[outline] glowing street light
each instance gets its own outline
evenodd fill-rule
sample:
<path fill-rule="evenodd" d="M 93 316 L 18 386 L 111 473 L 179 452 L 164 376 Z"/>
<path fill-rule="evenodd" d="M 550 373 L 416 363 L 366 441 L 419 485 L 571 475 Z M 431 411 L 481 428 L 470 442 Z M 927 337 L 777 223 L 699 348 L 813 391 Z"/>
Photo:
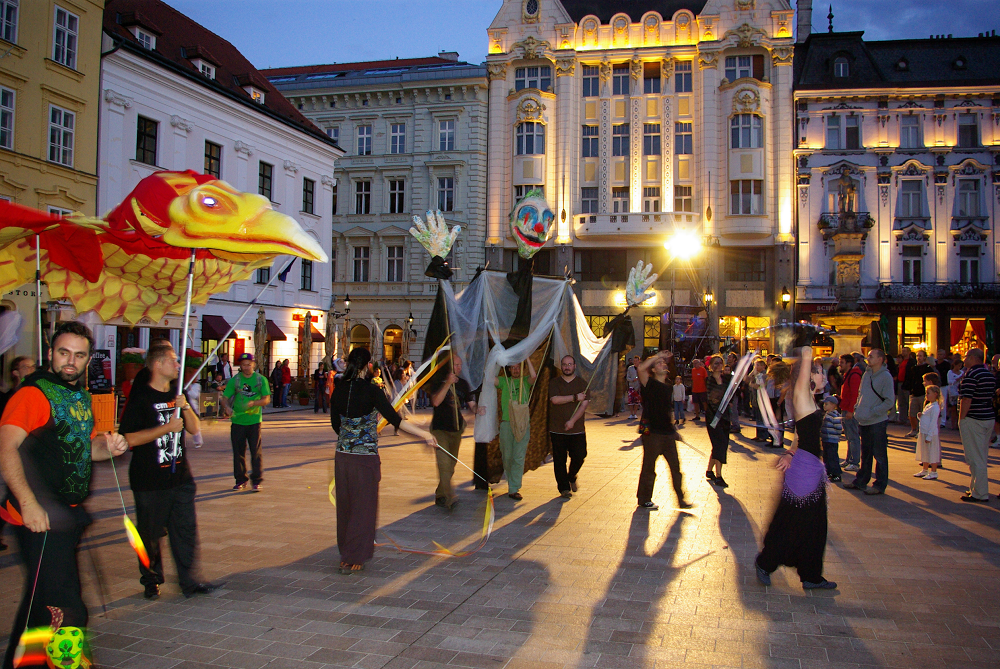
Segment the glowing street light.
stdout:
<path fill-rule="evenodd" d="M 700 253 L 702 246 L 701 238 L 692 231 L 684 229 L 677 229 L 664 243 L 664 247 L 673 257 L 683 259 L 689 259 Z"/>

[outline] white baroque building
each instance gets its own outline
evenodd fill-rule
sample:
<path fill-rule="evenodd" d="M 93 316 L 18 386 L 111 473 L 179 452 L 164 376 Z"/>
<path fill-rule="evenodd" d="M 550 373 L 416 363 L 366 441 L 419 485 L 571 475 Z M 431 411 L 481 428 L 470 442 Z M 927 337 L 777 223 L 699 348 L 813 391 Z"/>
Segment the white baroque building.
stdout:
<path fill-rule="evenodd" d="M 105 9 L 101 85 L 98 202 L 99 214 L 112 210 L 143 177 L 161 170 L 188 170 L 213 174 L 242 191 L 260 193 L 271 200 L 275 209 L 293 217 L 330 254 L 334 163 L 344 153 L 332 140 L 293 108 L 232 45 L 160 1 L 111 0 Z M 331 301 L 331 265 L 297 261 L 284 282 L 277 279 L 259 300 L 269 322 L 265 359 L 258 362 L 258 370 L 273 368 L 273 361 L 288 358 L 293 374 L 298 374 L 304 313 L 311 310 L 318 335 L 326 330 L 325 317 Z M 254 280 L 239 282 L 194 311 L 187 345 L 202 349 L 215 344 L 231 324 L 238 327 L 224 348 L 233 355 L 256 350 L 253 334 L 257 313 L 256 307 L 237 325 L 236 319 L 269 279 L 287 263 L 289 257 L 279 256 L 271 270 L 259 270 Z M 179 347 L 183 317 L 170 315 L 158 323 L 110 322 L 97 327 L 98 348 L 112 348 L 112 360 L 125 346 L 147 347 L 151 338 L 166 337 Z M 326 352 L 315 333 L 311 357 L 313 368 Z"/>
<path fill-rule="evenodd" d="M 872 321 L 879 321 L 886 348 L 894 355 L 903 346 L 963 353 L 971 346 L 986 346 L 995 353 L 1000 299 L 1000 254 L 996 237 L 1000 198 L 1000 37 L 992 36 L 866 42 L 861 32 L 814 33 L 795 49 L 795 113 L 796 123 L 798 276 L 795 315 L 854 334 L 854 346 L 879 344 L 870 335 Z"/>
<path fill-rule="evenodd" d="M 622 291 L 629 268 L 641 259 L 666 268 L 663 242 L 680 229 L 704 241 L 705 249 L 689 264 L 676 260 L 655 285 L 656 299 L 633 311 L 639 348 L 658 346 L 665 314 L 675 313 L 679 328 L 692 318 L 708 316 L 709 332 L 761 351 L 772 349 L 769 332 L 757 330 L 786 318 L 780 295 L 794 285 L 792 232 L 795 200 L 792 157 L 793 115 L 791 104 L 794 13 L 787 0 L 642 0 L 596 3 L 583 0 L 505 0 L 489 29 L 489 182 L 486 244 L 491 266 L 513 267 L 516 255 L 506 220 L 514 202 L 527 188 L 542 188 L 557 220 L 553 246 L 537 255 L 536 273 L 573 276 L 584 311 L 597 331 L 625 306 Z"/>
<path fill-rule="evenodd" d="M 426 210 L 441 210 L 449 226 L 463 227 L 449 260 L 456 273 L 451 280 L 458 291 L 484 262 L 488 88 L 485 66 L 459 62 L 455 52 L 444 52 L 435 57 L 278 68 L 262 72 L 297 109 L 346 149 L 347 155 L 336 163 L 334 196 L 323 214 L 333 213 L 333 289 L 338 309 L 345 310 L 344 299 L 350 297 L 350 346 L 370 346 L 375 357 L 420 359 L 438 283 L 423 274 L 431 258 L 408 232 L 414 213 L 424 219 Z"/>

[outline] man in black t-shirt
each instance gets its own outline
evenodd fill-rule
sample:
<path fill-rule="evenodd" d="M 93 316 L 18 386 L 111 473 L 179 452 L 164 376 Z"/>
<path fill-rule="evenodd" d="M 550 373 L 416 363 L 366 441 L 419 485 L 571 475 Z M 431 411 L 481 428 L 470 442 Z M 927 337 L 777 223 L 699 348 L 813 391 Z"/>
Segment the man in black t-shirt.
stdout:
<path fill-rule="evenodd" d="M 439 481 L 435 494 L 435 505 L 452 510 L 459 501 L 451 483 L 453 476 L 465 423 L 461 408 L 468 404 L 472 411 L 476 412 L 476 403 L 470 399 L 471 392 L 468 384 L 458 376 L 461 372 L 461 359 L 456 355 L 452 355 L 449 372 L 443 379 L 432 386 L 430 393 L 433 409 L 431 432 L 440 448 L 435 450 Z"/>
<path fill-rule="evenodd" d="M 656 476 L 655 469 L 657 459 L 662 455 L 670 468 L 673 486 L 677 497 L 679 507 L 683 509 L 691 508 L 691 504 L 685 501 L 676 442 L 677 433 L 672 421 L 672 387 L 667 383 L 669 364 L 673 354 L 668 351 L 661 351 L 641 362 L 637 368 L 642 398 L 643 413 L 640 423 L 642 431 L 643 457 L 637 492 L 638 507 L 656 511 L 660 507 L 651 500 Z"/>
<path fill-rule="evenodd" d="M 150 375 L 148 383 L 138 383 L 133 388 L 123 412 L 120 429 L 133 453 L 129 469 L 129 479 L 135 501 L 138 530 L 149 557 L 149 567 L 139 566 L 145 597 L 150 600 L 159 596 L 159 584 L 165 583 L 159 539 L 166 529 L 183 594 L 187 597 L 212 592 L 217 586 L 202 582 L 197 578 L 196 559 L 198 539 L 194 504 L 196 488 L 185 453 L 184 431 L 194 434 L 198 431 L 199 423 L 197 416 L 181 393 L 177 392 L 179 366 L 176 354 L 171 346 L 158 346 L 150 349 L 146 362 Z M 182 407 L 181 418 L 176 413 L 177 407 Z"/>

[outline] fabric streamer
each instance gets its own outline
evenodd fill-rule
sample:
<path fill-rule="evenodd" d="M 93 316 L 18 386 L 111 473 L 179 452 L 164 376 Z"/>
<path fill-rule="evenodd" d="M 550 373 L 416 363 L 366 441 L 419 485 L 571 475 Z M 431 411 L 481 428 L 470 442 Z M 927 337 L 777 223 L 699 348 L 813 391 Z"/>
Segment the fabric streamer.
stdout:
<path fill-rule="evenodd" d="M 780 441 L 782 437 L 781 433 L 778 428 L 778 424 L 769 398 L 764 387 L 759 387 L 757 390 L 758 403 L 763 421 L 774 440 L 776 445 L 780 445 Z"/>
<path fill-rule="evenodd" d="M 730 383 L 717 410 L 710 427 L 715 428 L 728 406 L 737 389 L 748 372 L 752 361 L 757 354 L 753 351 L 749 351 L 742 357 L 733 373 Z"/>
<path fill-rule="evenodd" d="M 147 568 L 151 565 L 147 552 L 136 528 L 128 516 L 114 461 L 114 457 L 110 459 L 123 510 L 123 520 L 127 536 L 129 543 L 137 555 L 141 563 Z"/>
<path fill-rule="evenodd" d="M 444 363 L 438 356 L 443 353 L 452 349 L 446 342 L 437 348 L 434 354 L 413 373 L 407 383 L 403 385 L 392 401 L 393 408 L 399 411 L 405 402 L 409 399 L 427 382 L 431 379 Z M 389 424 L 385 417 L 381 417 L 377 426 L 377 430 L 380 434 L 382 429 Z"/>
<path fill-rule="evenodd" d="M 21 636 L 15 649 L 13 661 L 14 666 L 17 667 L 23 662 L 27 662 L 24 658 L 29 653 L 28 648 L 31 647 L 31 657 L 34 658 L 34 651 L 40 637 L 39 629 L 27 629 L 27 622 L 30 618 L 34 598 L 38 583 L 47 540 L 48 531 L 46 531 L 43 537 L 43 542 L 40 551 L 38 564 L 28 608 L 25 619 L 26 621 L 25 629 Z M 41 652 L 44 660 L 44 648 L 51 636 L 51 632 L 41 645 Z"/>
<path fill-rule="evenodd" d="M 22 326 L 24 322 L 24 318 L 19 312 L 11 310 L 0 314 L 0 356 L 18 343 Z"/>

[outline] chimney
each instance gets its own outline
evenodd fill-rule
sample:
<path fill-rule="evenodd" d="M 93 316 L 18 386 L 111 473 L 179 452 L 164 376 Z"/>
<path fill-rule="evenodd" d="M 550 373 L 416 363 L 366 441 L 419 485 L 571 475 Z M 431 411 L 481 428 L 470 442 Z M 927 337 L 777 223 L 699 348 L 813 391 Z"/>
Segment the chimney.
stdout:
<path fill-rule="evenodd" d="M 452 61 L 457 62 L 459 58 L 459 53 L 452 51 L 442 51 L 438 53 L 438 57 L 444 59 Z"/>
<path fill-rule="evenodd" d="M 796 40 L 799 44 L 803 42 L 811 35 L 812 13 L 812 0 L 797 0 L 797 21 Z"/>

